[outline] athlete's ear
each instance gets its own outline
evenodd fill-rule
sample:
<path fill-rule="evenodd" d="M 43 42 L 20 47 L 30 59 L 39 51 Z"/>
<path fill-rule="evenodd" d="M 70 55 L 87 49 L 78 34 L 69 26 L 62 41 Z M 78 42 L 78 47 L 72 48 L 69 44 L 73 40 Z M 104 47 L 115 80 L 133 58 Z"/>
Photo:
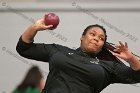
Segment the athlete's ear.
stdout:
<path fill-rule="evenodd" d="M 80 39 L 82 41 L 84 37 L 84 35 L 82 35 Z"/>

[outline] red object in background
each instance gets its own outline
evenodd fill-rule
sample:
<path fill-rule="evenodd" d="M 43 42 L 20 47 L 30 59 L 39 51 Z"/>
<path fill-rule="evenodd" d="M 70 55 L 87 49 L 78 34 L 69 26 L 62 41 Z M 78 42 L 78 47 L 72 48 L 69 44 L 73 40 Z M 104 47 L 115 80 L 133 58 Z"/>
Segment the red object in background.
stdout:
<path fill-rule="evenodd" d="M 45 18 L 44 21 L 45 25 L 53 25 L 53 28 L 56 28 L 58 26 L 59 22 L 59 17 L 54 13 L 48 13 L 50 14 L 45 14 Z"/>

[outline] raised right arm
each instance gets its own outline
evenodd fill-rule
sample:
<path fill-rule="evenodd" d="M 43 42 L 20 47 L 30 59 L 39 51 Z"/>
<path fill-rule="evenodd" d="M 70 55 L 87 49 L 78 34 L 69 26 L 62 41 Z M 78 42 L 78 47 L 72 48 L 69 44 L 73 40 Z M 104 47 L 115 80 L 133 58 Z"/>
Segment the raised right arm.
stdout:
<path fill-rule="evenodd" d="M 28 27 L 26 31 L 22 34 L 22 37 L 21 37 L 24 42 L 29 43 L 33 42 L 34 38 L 38 31 L 42 31 L 47 29 L 51 29 L 52 25 L 46 26 L 44 23 L 44 19 L 41 19 L 39 20 L 34 24 Z"/>
<path fill-rule="evenodd" d="M 53 48 L 53 44 L 49 44 L 37 43 L 33 43 L 35 35 L 36 35 L 38 31 L 46 30 L 47 29 L 51 29 L 52 25 L 47 26 L 44 24 L 44 20 L 42 19 L 39 20 L 34 24 L 28 27 L 26 31 L 24 32 L 20 38 L 18 43 L 16 47 L 17 52 L 22 56 L 26 58 L 32 59 L 40 61 L 48 61 L 49 59 L 49 54 L 52 48 Z"/>

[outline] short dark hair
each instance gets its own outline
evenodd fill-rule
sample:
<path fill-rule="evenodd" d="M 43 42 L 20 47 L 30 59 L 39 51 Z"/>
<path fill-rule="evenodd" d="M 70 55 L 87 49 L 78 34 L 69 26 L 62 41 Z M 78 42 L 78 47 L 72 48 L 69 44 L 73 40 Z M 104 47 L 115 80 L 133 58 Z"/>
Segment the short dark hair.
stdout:
<path fill-rule="evenodd" d="M 85 34 L 89 31 L 88 30 L 94 27 L 98 27 L 102 29 L 105 35 L 105 43 L 107 39 L 106 29 L 102 26 L 97 24 L 93 25 L 90 25 L 87 27 L 86 28 L 82 34 L 83 35 L 87 35 Z"/>

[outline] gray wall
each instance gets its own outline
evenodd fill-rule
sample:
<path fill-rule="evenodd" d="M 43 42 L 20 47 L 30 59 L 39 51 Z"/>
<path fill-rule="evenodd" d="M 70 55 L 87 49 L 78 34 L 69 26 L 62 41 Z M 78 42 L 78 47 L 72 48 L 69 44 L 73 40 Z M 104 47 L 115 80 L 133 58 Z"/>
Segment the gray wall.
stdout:
<path fill-rule="evenodd" d="M 51 12 L 55 12 L 60 18 L 60 23 L 57 29 L 53 31 L 46 31 L 38 33 L 35 39 L 35 42 L 54 43 L 61 44 L 67 46 L 71 48 L 75 48 L 79 47 L 80 41 L 80 37 L 82 32 L 85 27 L 91 24 L 101 24 L 106 28 L 108 36 L 108 41 L 118 44 L 118 41 L 128 42 L 129 47 L 132 51 L 138 55 L 140 55 L 140 48 L 139 50 L 140 42 L 140 31 L 139 27 L 140 21 L 140 1 L 136 0 L 132 1 L 122 0 L 124 1 L 107 0 L 106 2 L 101 0 L 97 1 L 96 0 L 84 2 L 85 1 L 68 1 L 58 2 L 54 1 L 50 2 L 50 1 L 46 2 L 42 0 L 42 2 L 35 1 L 25 2 L 10 2 L 2 0 L 0 2 L 0 40 L 0 67 L 0 93 L 9 93 L 20 83 L 24 76 L 27 70 L 33 65 L 38 65 L 42 70 L 45 79 L 47 78 L 48 70 L 48 63 L 38 62 L 33 60 L 29 60 L 19 56 L 15 50 L 16 44 L 20 36 L 30 24 L 32 24 L 34 20 L 41 18 L 46 13 Z M 140 84 L 135 85 L 113 84 L 104 89 L 101 93 L 139 93 L 140 89 Z"/>

